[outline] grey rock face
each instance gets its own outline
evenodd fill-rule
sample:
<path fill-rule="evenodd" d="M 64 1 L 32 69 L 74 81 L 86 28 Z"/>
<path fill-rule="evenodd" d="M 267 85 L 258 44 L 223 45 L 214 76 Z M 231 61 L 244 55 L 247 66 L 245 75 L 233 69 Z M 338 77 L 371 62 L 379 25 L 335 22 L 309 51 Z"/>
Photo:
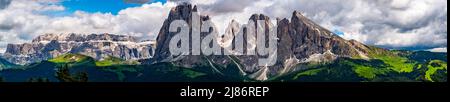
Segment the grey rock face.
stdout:
<path fill-rule="evenodd" d="M 88 35 L 76 34 L 45 34 L 33 39 L 31 43 L 19 44 L 8 44 L 7 49 L 3 57 L 7 60 L 13 63 L 23 65 L 41 61 L 56 57 L 63 54 L 70 53 L 84 54 L 99 60 L 108 56 L 118 57 L 127 60 L 136 60 L 152 58 L 153 52 L 152 46 L 154 43 L 150 41 L 142 42 L 138 42 L 134 37 L 130 36 L 121 35 L 105 34 L 92 34 Z"/>
<path fill-rule="evenodd" d="M 182 20 L 186 21 L 186 22 L 190 27 L 189 31 L 193 29 L 192 25 L 193 21 L 192 20 L 192 16 L 197 10 L 196 6 L 192 7 L 192 5 L 187 3 L 184 3 L 174 8 L 172 8 L 167 19 L 165 20 L 157 38 L 156 50 L 155 51 L 155 56 L 151 62 L 173 62 L 186 67 L 192 67 L 196 65 L 196 63 L 201 62 L 203 58 L 201 57 L 203 56 L 195 56 L 191 55 L 185 56 L 172 56 L 170 52 L 169 51 L 169 43 L 171 39 L 176 33 L 170 32 L 169 31 L 170 23 L 176 20 Z M 200 22 L 198 22 L 200 25 L 210 19 L 209 16 L 201 16 L 200 14 Z M 204 38 L 206 34 L 201 32 L 200 36 L 200 40 Z M 189 41 L 190 45 L 193 41 Z M 190 34 L 191 36 L 191 31 Z"/>
<path fill-rule="evenodd" d="M 254 55 L 254 56 L 203 56 L 205 55 L 195 56 L 190 55 L 186 56 L 171 56 L 168 47 L 169 41 L 175 34 L 168 31 L 169 23 L 175 20 L 186 20 L 190 26 L 192 23 L 191 16 L 193 11 L 197 10 L 189 4 L 181 4 L 171 10 L 169 16 L 164 23 L 158 36 L 155 57 L 155 62 L 171 62 L 184 67 L 192 67 L 198 65 L 210 65 L 213 69 L 217 65 L 225 65 L 234 64 L 238 66 L 242 75 L 258 80 L 266 80 L 271 77 L 288 73 L 299 69 L 295 66 L 301 63 L 318 62 L 327 62 L 332 61 L 338 57 L 366 57 L 370 47 L 355 41 L 348 41 L 334 34 L 330 31 L 320 26 L 307 18 L 297 11 L 294 12 L 291 20 L 286 19 L 277 19 L 277 37 L 278 41 L 277 56 L 277 60 L 276 65 L 267 67 L 261 67 L 257 66 L 259 56 Z M 231 21 L 230 25 L 227 28 L 224 36 L 220 37 L 219 45 L 223 47 L 228 46 L 232 46 L 233 39 L 225 35 L 236 35 L 239 31 L 241 25 L 235 21 Z M 250 17 L 249 20 L 255 22 L 258 20 L 265 20 L 266 30 L 270 27 L 275 27 L 271 22 L 269 17 L 262 14 L 255 14 Z M 247 39 L 244 39 L 244 47 L 251 45 L 246 44 Z M 202 20 L 204 20 L 208 16 L 202 16 Z M 244 32 L 244 38 L 246 35 L 248 33 Z"/>

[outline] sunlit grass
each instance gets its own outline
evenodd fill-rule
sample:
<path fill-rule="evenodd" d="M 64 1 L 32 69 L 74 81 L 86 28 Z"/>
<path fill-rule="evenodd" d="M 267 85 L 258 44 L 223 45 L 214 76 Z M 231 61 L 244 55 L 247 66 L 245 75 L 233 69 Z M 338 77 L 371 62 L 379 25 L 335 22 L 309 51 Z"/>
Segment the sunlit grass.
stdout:
<path fill-rule="evenodd" d="M 315 75 L 321 71 L 325 69 L 321 68 L 319 69 L 313 69 L 309 70 L 296 74 L 293 78 L 294 80 L 297 79 L 302 76 L 310 76 Z"/>
<path fill-rule="evenodd" d="M 86 60 L 90 57 L 78 54 L 65 54 L 60 56 L 59 56 L 55 58 L 48 60 L 49 62 L 58 63 L 68 63 L 81 62 Z"/>
<path fill-rule="evenodd" d="M 428 68 L 427 72 L 426 70 L 425 78 L 426 80 L 434 82 L 432 78 L 431 77 L 432 75 L 436 73 L 436 71 L 441 70 L 447 70 L 447 63 L 440 60 L 433 60 L 429 62 L 427 66 Z"/>

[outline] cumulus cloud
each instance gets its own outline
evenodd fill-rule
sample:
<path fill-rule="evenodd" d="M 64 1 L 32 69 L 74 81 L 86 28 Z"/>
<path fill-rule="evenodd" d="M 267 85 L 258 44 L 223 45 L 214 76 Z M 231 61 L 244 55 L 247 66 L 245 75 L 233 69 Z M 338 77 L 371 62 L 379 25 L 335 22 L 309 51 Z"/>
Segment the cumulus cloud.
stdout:
<path fill-rule="evenodd" d="M 443 48 L 435 48 L 427 50 L 427 51 L 436 52 L 447 52 L 447 48 L 445 47 Z"/>
<path fill-rule="evenodd" d="M 0 51 L 3 53 L 8 43 L 22 43 L 31 41 L 35 37 L 42 34 L 51 33 L 59 34 L 64 33 L 77 33 L 81 34 L 104 33 L 122 34 L 135 36 L 143 40 L 148 39 L 154 39 L 160 28 L 170 9 L 176 5 L 173 3 L 169 3 L 163 4 L 159 2 L 158 3 L 144 4 L 138 7 L 132 7 L 121 10 L 116 16 L 109 13 L 90 13 L 82 11 L 76 11 L 72 14 L 67 16 L 57 16 L 57 17 L 45 15 L 45 12 L 62 12 L 66 9 L 63 6 L 59 5 L 57 0 L 41 0 L 37 1 L 21 0 L 13 0 L 8 7 L 0 11 L 0 36 L 2 36 L 0 42 Z"/>
<path fill-rule="evenodd" d="M 302 12 L 306 16 L 324 27 L 334 31 L 340 31 L 344 32 L 341 36 L 346 39 L 354 39 L 369 45 L 373 45 L 393 49 L 428 49 L 447 46 L 447 0 L 343 0 L 261 0 L 248 3 L 244 0 L 215 0 L 215 3 L 204 4 L 200 9 L 213 17 L 213 21 L 221 28 L 225 27 L 233 19 L 237 19 L 238 22 L 245 23 L 248 19 L 249 15 L 256 13 L 266 14 L 273 19 L 278 17 L 283 18 L 290 18 L 294 9 Z M 240 9 L 227 9 L 226 7 L 235 7 Z M 228 4 L 226 6 L 219 4 Z M 219 7 L 224 7 L 223 9 L 219 9 Z"/>
<path fill-rule="evenodd" d="M 447 47 L 447 37 L 447 1 L 445 0 L 349 0 L 345 1 L 327 0 L 302 1 L 300 0 L 288 0 L 288 2 L 278 2 L 273 6 L 266 10 L 270 14 L 287 15 L 270 9 L 294 9 L 303 11 L 310 18 L 329 29 L 338 29 L 344 32 L 343 37 L 347 39 L 354 39 L 367 44 L 396 49 L 426 49 L 438 47 Z"/>
<path fill-rule="evenodd" d="M 272 5 L 272 1 L 270 0 L 214 0 L 214 2 L 200 4 L 198 4 L 202 6 L 198 6 L 199 12 L 203 15 L 210 15 L 212 20 L 219 29 L 219 33 L 223 34 L 224 33 L 226 28 L 231 21 L 234 20 L 242 24 L 247 23 L 252 14 L 264 14 L 266 13 L 262 10 Z M 230 7 L 227 7 L 221 4 L 222 3 L 226 4 Z M 238 9 L 231 9 L 229 8 L 234 8 L 232 7 L 240 8 Z M 236 3 L 240 3 L 241 4 L 236 4 Z M 221 9 L 223 10 L 219 10 L 219 8 Z"/>
<path fill-rule="evenodd" d="M 139 7 L 135 7 L 129 8 L 119 11 L 118 15 L 114 15 L 107 13 L 89 13 L 81 11 L 74 12 L 74 16 L 66 17 L 53 18 L 47 26 L 42 30 L 37 31 L 40 33 L 46 33 L 50 32 L 53 33 L 80 33 L 84 34 L 99 33 L 109 33 L 129 35 L 135 36 L 140 38 L 149 39 L 154 39 L 160 28 L 164 20 L 168 14 L 168 10 L 175 5 L 171 4 L 154 3 L 152 4 L 145 4 Z"/>
<path fill-rule="evenodd" d="M 254 4 L 260 0 L 238 0 L 240 1 L 232 0 L 217 0 L 213 3 L 207 4 L 199 4 L 198 7 L 202 8 L 204 13 L 213 14 L 213 15 L 217 13 L 219 14 L 228 13 L 240 12 L 244 12 L 245 8 L 250 7 Z"/>

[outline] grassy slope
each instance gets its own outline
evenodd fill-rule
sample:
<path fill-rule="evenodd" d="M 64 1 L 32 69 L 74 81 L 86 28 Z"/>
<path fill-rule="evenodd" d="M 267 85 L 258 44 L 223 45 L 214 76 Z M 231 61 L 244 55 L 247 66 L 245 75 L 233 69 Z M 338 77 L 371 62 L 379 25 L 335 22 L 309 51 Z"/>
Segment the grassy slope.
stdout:
<path fill-rule="evenodd" d="M 411 60 L 404 56 L 401 56 L 399 55 L 405 51 L 391 51 L 375 47 L 370 47 L 370 52 L 368 52 L 368 54 L 372 61 L 373 60 L 380 60 L 384 62 L 387 66 L 386 67 L 400 73 L 408 73 L 413 71 L 414 70 L 414 66 L 416 66 L 416 64 L 419 64 L 415 61 Z"/>
<path fill-rule="evenodd" d="M 341 58 L 335 61 L 335 62 L 312 66 L 307 64 L 309 70 L 303 70 L 286 75 L 285 75 L 270 81 L 347 81 L 414 81 L 433 81 L 433 78 L 439 78 L 436 76 L 440 76 L 440 81 L 443 77 L 446 82 L 446 78 L 442 76 L 446 76 L 446 61 L 442 61 L 441 59 L 445 59 L 446 55 L 438 57 L 436 57 L 437 55 L 428 57 L 424 56 L 420 56 L 423 52 L 417 53 L 413 53 L 405 51 L 390 51 L 377 48 L 371 46 L 371 52 L 369 52 L 370 60 L 365 60 L 357 58 Z M 426 52 L 427 55 L 432 55 L 432 53 Z M 431 63 L 434 63 L 434 66 L 431 66 Z M 440 60 L 430 60 L 431 59 L 438 59 Z M 439 70 L 440 71 L 439 75 L 437 74 Z M 445 75 L 441 74 L 444 73 Z M 346 76 L 348 77 L 341 77 Z"/>
<path fill-rule="evenodd" d="M 0 58 L 0 70 L 3 69 L 14 67 L 18 66 L 14 64 L 7 61 L 7 60 Z"/>
<path fill-rule="evenodd" d="M 442 79 L 442 76 L 446 76 L 447 66 L 446 61 L 442 61 L 440 57 L 431 57 L 417 56 L 422 54 L 408 53 L 400 51 L 389 51 L 376 48 L 373 48 L 369 54 L 372 59 L 366 60 L 355 58 L 341 58 L 332 63 L 318 64 L 307 64 L 307 70 L 303 70 L 274 78 L 269 81 L 326 81 L 342 81 L 346 82 L 361 81 L 442 81 L 447 79 Z M 28 77 L 51 77 L 55 75 L 51 73 L 53 69 L 65 64 L 69 64 L 71 68 L 71 72 L 88 72 L 91 81 L 135 81 L 139 82 L 146 81 L 173 81 L 177 82 L 204 81 L 252 81 L 239 74 L 238 66 L 232 64 L 228 65 L 214 65 L 220 73 L 212 70 L 211 66 L 207 65 L 190 68 L 185 68 L 174 65 L 170 63 L 163 63 L 152 65 L 139 65 L 135 62 L 127 62 L 119 58 L 109 57 L 101 61 L 96 61 L 92 58 L 87 56 L 76 54 L 66 54 L 49 60 L 23 67 L 22 71 L 14 70 L 9 70 L 5 72 L 17 72 L 26 71 Z M 38 75 L 40 73 L 48 73 L 45 75 Z M 15 75 L 6 74 L 10 77 Z M 429 60 L 431 59 L 439 59 L 437 60 Z M 32 73 L 37 71 L 38 73 Z"/>
<path fill-rule="evenodd" d="M 437 73 L 437 71 L 441 70 L 445 70 L 445 74 L 447 74 L 447 62 L 446 62 L 439 60 L 433 60 L 429 62 L 427 66 L 428 70 L 426 72 L 425 76 L 426 80 L 434 82 L 434 80 L 432 78 L 433 75 Z"/>
<path fill-rule="evenodd" d="M 58 63 L 71 63 L 84 61 L 88 59 L 90 57 L 78 54 L 65 54 L 60 56 L 59 56 L 55 58 L 48 60 L 49 62 Z"/>
<path fill-rule="evenodd" d="M 62 66 L 68 65 L 70 73 L 75 74 L 81 72 L 87 72 L 90 82 L 121 82 L 125 81 L 130 82 L 195 82 L 214 81 L 218 82 L 223 81 L 234 81 L 236 80 L 222 76 L 203 70 L 206 67 L 186 68 L 176 66 L 170 63 L 160 63 L 152 65 L 136 65 L 136 62 L 127 62 L 121 59 L 111 57 L 105 59 L 101 61 L 96 61 L 92 58 L 84 55 L 76 54 L 65 54 L 55 58 L 45 61 L 40 62 L 14 69 L 9 69 L 4 71 L 0 71 L 0 77 L 4 77 L 5 81 L 16 82 L 22 82 L 26 81 L 31 78 L 42 78 L 49 79 L 53 82 L 59 82 L 55 75 L 56 71 L 54 71 Z"/>
<path fill-rule="evenodd" d="M 121 65 L 137 65 L 140 63 L 136 61 L 128 61 L 115 57 L 110 56 L 103 59 L 104 60 L 97 61 L 95 62 L 96 66 L 104 67 L 108 66 Z"/>

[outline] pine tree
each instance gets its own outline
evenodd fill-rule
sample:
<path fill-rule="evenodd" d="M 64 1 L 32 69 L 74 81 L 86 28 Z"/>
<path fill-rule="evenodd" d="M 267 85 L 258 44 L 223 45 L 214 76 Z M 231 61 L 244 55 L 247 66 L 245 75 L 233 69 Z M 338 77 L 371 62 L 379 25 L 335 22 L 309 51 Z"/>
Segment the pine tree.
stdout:
<path fill-rule="evenodd" d="M 4 78 L 2 77 L 0 77 L 0 82 L 4 82 Z"/>
<path fill-rule="evenodd" d="M 73 77 L 70 73 L 69 70 L 69 66 L 70 65 L 66 64 L 64 65 L 63 65 L 59 68 L 58 69 L 56 73 L 56 77 L 62 82 L 88 82 L 88 76 L 86 72 L 80 72 L 76 74 Z"/>

